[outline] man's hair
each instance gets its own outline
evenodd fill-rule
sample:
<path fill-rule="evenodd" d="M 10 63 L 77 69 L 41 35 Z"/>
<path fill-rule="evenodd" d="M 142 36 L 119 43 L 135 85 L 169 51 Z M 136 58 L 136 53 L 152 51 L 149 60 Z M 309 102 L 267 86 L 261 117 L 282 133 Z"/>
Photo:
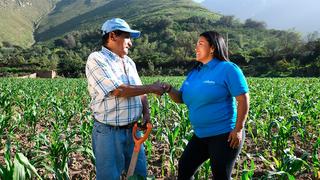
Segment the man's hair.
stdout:
<path fill-rule="evenodd" d="M 107 33 L 105 33 L 102 37 L 101 41 L 101 45 L 103 46 L 108 44 L 108 39 L 109 35 L 111 32 Z M 114 30 L 116 31 L 111 31 L 113 32 L 117 35 L 115 36 L 120 36 L 122 34 L 126 32 L 119 30 Z"/>

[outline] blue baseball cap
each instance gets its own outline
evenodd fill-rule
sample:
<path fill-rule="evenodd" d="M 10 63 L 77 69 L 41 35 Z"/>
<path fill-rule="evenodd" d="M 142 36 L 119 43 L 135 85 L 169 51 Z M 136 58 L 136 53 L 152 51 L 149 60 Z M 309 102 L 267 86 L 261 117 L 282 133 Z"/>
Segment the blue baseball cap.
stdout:
<path fill-rule="evenodd" d="M 113 18 L 109 20 L 108 20 L 103 24 L 101 29 L 102 31 L 102 35 L 106 35 L 105 34 L 116 30 L 120 30 L 125 32 L 129 32 L 131 37 L 134 38 L 138 38 L 140 35 L 140 31 L 134 30 L 131 29 L 127 22 L 122 19 L 118 18 Z"/>

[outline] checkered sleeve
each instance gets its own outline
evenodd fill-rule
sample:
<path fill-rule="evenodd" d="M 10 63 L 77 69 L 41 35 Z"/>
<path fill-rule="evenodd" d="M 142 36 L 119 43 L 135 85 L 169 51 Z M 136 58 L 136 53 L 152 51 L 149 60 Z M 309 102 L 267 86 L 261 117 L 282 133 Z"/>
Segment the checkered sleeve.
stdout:
<path fill-rule="evenodd" d="M 86 67 L 86 73 L 88 80 L 89 85 L 95 89 L 99 94 L 103 94 L 106 96 L 108 96 L 110 92 L 117 88 L 118 87 L 123 83 L 117 79 L 110 66 L 106 63 L 101 60 L 97 54 L 91 54 L 88 58 L 88 59 Z"/>

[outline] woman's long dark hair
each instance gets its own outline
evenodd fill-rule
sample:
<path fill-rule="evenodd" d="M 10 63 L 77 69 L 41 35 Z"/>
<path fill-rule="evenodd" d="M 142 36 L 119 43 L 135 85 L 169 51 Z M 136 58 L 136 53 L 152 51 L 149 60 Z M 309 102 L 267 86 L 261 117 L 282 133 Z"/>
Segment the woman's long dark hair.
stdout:
<path fill-rule="evenodd" d="M 205 37 L 209 43 L 210 46 L 214 48 L 213 56 L 219 59 L 220 60 L 229 61 L 228 51 L 226 45 L 226 44 L 223 38 L 218 32 L 214 31 L 206 31 L 199 35 Z"/>

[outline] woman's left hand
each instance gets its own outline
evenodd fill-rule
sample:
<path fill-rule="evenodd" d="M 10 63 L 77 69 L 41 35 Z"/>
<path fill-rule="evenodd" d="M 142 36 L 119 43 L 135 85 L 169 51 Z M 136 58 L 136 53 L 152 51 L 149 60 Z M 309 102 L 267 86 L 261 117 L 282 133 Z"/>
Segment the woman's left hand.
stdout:
<path fill-rule="evenodd" d="M 233 129 L 230 133 L 228 138 L 228 142 L 230 142 L 230 147 L 234 149 L 239 147 L 241 143 L 242 139 L 242 132 L 243 130 L 241 129 L 239 130 L 235 128 L 236 129 Z"/>

